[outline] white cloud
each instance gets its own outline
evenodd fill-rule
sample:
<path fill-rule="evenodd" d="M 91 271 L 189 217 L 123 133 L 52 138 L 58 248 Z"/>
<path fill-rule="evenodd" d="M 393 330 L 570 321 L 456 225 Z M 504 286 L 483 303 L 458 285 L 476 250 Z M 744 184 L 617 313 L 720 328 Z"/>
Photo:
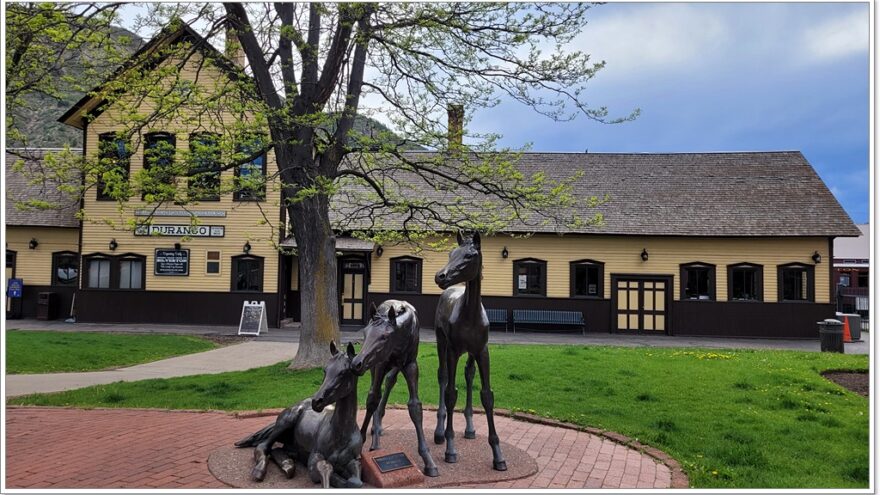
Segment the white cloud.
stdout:
<path fill-rule="evenodd" d="M 729 38 L 730 32 L 719 12 L 703 8 L 698 5 L 666 4 L 648 6 L 643 4 L 624 7 L 612 14 L 599 16 L 588 25 L 584 31 L 575 41 L 575 46 L 592 55 L 594 61 L 607 60 L 607 73 L 616 73 L 684 65 L 700 59 L 715 49 L 724 45 Z"/>
<path fill-rule="evenodd" d="M 837 59 L 851 55 L 861 53 L 867 54 L 869 46 L 869 18 L 864 11 L 854 11 L 849 13 L 828 19 L 819 24 L 806 28 L 802 34 L 802 41 L 807 51 L 806 55 L 822 60 L 827 59 Z"/>
<path fill-rule="evenodd" d="M 658 76 L 663 73 L 691 78 L 717 70 L 734 70 L 760 77 L 770 72 L 802 68 L 806 65 L 828 64 L 852 54 L 867 53 L 869 42 L 869 8 L 865 5 L 843 4 L 716 4 L 696 3 L 692 4 L 610 4 L 597 8 L 584 32 L 575 39 L 574 47 L 592 55 L 594 60 L 606 60 L 608 65 L 597 81 L 642 75 Z"/>

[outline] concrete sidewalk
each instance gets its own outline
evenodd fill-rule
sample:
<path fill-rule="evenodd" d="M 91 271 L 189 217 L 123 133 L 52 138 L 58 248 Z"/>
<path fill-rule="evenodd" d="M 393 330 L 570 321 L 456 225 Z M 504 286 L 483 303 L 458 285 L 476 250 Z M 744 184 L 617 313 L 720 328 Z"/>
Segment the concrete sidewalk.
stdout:
<path fill-rule="evenodd" d="M 698 337 L 655 335 L 635 335 L 604 333 L 589 333 L 582 335 L 576 332 L 564 333 L 538 332 L 506 332 L 494 329 L 490 334 L 490 343 L 501 344 L 539 344 L 598 345 L 635 347 L 686 347 L 748 349 L 770 349 L 820 352 L 820 343 L 818 339 L 781 339 Z M 29 330 L 141 333 L 167 333 L 193 335 L 222 335 L 231 336 L 237 334 L 237 326 L 198 326 L 143 324 L 118 324 L 66 323 L 62 321 L 7 320 L 7 328 Z M 262 342 L 286 342 L 295 343 L 299 341 L 299 324 L 292 324 L 279 329 L 272 328 L 269 332 L 253 339 Z M 871 347 L 869 332 L 861 332 L 861 342 L 845 344 L 846 354 L 869 354 Z M 356 326 L 344 326 L 341 336 L 342 342 L 362 342 L 363 335 Z M 423 328 L 420 333 L 420 341 L 432 343 L 436 341 L 433 329 Z"/>
<path fill-rule="evenodd" d="M 10 397 L 35 393 L 48 393 L 122 381 L 135 381 L 154 378 L 166 378 L 244 370 L 270 365 L 294 358 L 299 344 L 252 340 L 244 343 L 232 345 L 204 352 L 176 357 L 115 370 L 91 372 L 5 375 L 5 396 Z"/>

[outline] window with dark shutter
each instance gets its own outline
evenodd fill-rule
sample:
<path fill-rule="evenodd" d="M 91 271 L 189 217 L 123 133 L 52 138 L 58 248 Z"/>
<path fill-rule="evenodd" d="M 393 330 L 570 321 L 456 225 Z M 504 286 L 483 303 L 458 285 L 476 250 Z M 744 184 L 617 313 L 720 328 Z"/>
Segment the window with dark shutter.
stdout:
<path fill-rule="evenodd" d="M 715 284 L 715 266 L 711 264 L 697 262 L 680 265 L 681 300 L 715 300 L 715 295 L 716 291 Z"/>
<path fill-rule="evenodd" d="M 571 297 L 595 297 L 599 298 L 603 297 L 604 281 L 604 264 L 593 260 L 582 260 L 570 262 L 570 273 Z"/>
<path fill-rule="evenodd" d="M 535 259 L 522 259 L 513 262 L 514 276 L 514 295 L 531 295 L 546 296 L 546 261 Z"/>
<path fill-rule="evenodd" d="M 393 292 L 421 293 L 422 289 L 421 285 L 422 271 L 422 260 L 414 257 L 400 257 L 391 260 L 391 283 Z"/>

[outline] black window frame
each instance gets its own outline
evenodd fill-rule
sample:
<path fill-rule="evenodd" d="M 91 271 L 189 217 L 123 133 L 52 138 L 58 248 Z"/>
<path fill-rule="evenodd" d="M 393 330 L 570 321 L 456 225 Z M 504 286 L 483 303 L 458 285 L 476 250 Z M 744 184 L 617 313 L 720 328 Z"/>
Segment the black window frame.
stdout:
<path fill-rule="evenodd" d="M 547 291 L 547 261 L 535 258 L 521 258 L 523 259 L 514 260 L 512 264 L 513 268 L 512 273 L 513 277 L 513 295 L 516 297 L 546 297 Z M 526 264 L 534 266 L 538 266 L 541 267 L 539 284 L 540 286 L 540 293 L 520 292 L 518 284 L 519 265 Z"/>
<path fill-rule="evenodd" d="M 216 164 L 213 171 L 202 172 L 189 178 L 187 184 L 187 188 L 189 199 L 202 202 L 215 202 L 221 200 L 219 189 L 220 188 L 222 171 L 222 155 L 219 148 L 221 134 L 213 132 L 202 131 L 189 134 L 190 167 L 197 170 L 204 163 L 196 163 L 196 150 L 194 145 L 199 139 L 210 137 L 216 140 L 215 146 L 217 147 L 213 157 L 204 157 L 204 162 L 209 164 L 213 158 Z M 212 194 L 198 195 L 192 194 L 195 187 L 202 187 L 207 190 L 215 190 L 216 192 Z M 206 186 L 197 186 L 199 182 L 206 183 Z"/>
<path fill-rule="evenodd" d="M 175 134 L 167 131 L 153 131 L 143 135 L 143 152 L 142 154 L 143 162 L 142 166 L 145 171 L 150 170 L 152 167 L 149 162 L 148 152 L 151 148 L 150 144 L 158 137 L 165 137 L 175 151 L 170 158 L 170 163 L 164 165 L 173 169 L 173 166 L 176 155 L 177 140 Z M 163 178 L 166 184 L 173 184 L 175 180 L 175 174 L 171 173 Z M 142 190 L 141 198 L 142 200 L 149 194 L 154 191 Z"/>
<path fill-rule="evenodd" d="M 815 302 L 815 266 L 806 263 L 796 262 L 777 265 L 777 285 L 778 289 L 777 302 Z M 785 272 L 789 270 L 802 270 L 806 271 L 807 281 L 807 290 L 806 299 L 787 299 L 784 297 L 785 293 Z"/>
<path fill-rule="evenodd" d="M 130 177 L 131 158 L 132 154 L 130 139 L 123 138 L 116 132 L 108 132 L 99 134 L 98 139 L 98 160 L 111 159 L 117 161 L 113 168 L 122 168 L 127 181 Z M 96 201 L 114 201 L 117 199 L 104 192 L 106 185 L 103 180 L 103 176 L 98 176 L 96 183 L 97 194 Z M 118 151 L 118 144 L 120 141 L 124 143 L 126 152 L 124 157 L 116 153 L 113 155 L 105 154 L 104 143 L 109 140 L 112 140 Z"/>
<path fill-rule="evenodd" d="M 114 272 L 113 263 L 114 256 L 101 253 L 93 253 L 82 257 L 80 275 L 82 282 L 82 288 L 90 290 L 114 290 L 113 275 Z M 90 272 L 90 264 L 94 261 L 108 261 L 108 283 L 107 287 L 94 287 L 90 286 L 91 281 Z"/>
<path fill-rule="evenodd" d="M 728 295 L 728 301 L 737 302 L 764 302 L 764 288 L 763 265 L 745 262 L 727 265 Z M 755 285 L 755 293 L 756 297 L 753 299 L 735 299 L 733 295 L 734 291 L 735 271 L 750 271 L 754 273 L 753 281 Z"/>
<path fill-rule="evenodd" d="M 236 186 L 233 195 L 233 200 L 240 202 L 261 202 L 266 200 L 267 192 L 268 155 L 267 151 L 264 151 L 251 161 L 239 164 L 234 167 L 234 174 Z M 252 193 L 243 191 L 239 183 L 239 179 L 241 176 L 241 168 L 247 166 L 252 166 L 256 160 L 262 160 L 262 177 L 264 178 L 261 191 L 257 191 L 254 198 L 251 195 Z M 246 153 L 249 151 L 243 142 L 236 146 L 236 153 Z M 258 143 L 264 143 L 267 138 L 264 134 L 248 137 L 252 140 L 259 139 Z M 245 192 L 245 195 L 241 194 Z"/>
<path fill-rule="evenodd" d="M 717 288 L 716 265 L 709 263 L 701 262 L 697 261 L 683 264 L 680 265 L 680 301 L 715 301 L 717 294 Z M 686 293 L 688 283 L 690 279 L 689 270 L 705 270 L 708 276 L 707 285 L 708 299 L 687 297 Z"/>
<path fill-rule="evenodd" d="M 80 277 L 82 289 L 93 290 L 132 291 L 146 291 L 147 275 L 146 271 L 147 263 L 147 256 L 136 253 L 125 253 L 118 255 L 110 255 L 103 253 L 93 253 L 82 256 L 80 262 Z M 121 269 L 120 262 L 129 261 L 141 261 L 141 287 L 137 288 L 120 288 L 121 274 Z M 89 287 L 90 280 L 89 265 L 92 260 L 105 260 L 109 262 L 109 268 L 108 287 Z"/>
<path fill-rule="evenodd" d="M 411 256 L 400 256 L 390 259 L 390 284 L 391 292 L 397 293 L 414 294 L 422 294 L 423 259 Z M 398 286 L 397 267 L 402 265 L 408 265 L 415 266 L 416 274 L 416 286 L 415 290 L 410 290 L 402 289 Z"/>
<path fill-rule="evenodd" d="M 115 257 L 111 274 L 111 281 L 112 283 L 115 276 L 115 286 L 116 290 L 129 291 L 142 291 L 146 289 L 146 280 L 147 272 L 146 268 L 147 264 L 147 260 L 146 256 L 141 255 L 134 253 L 126 253 Z M 141 261 L 141 287 L 137 288 L 121 288 L 121 263 L 126 261 Z"/>
<path fill-rule="evenodd" d="M 80 258 L 78 253 L 67 250 L 52 252 L 51 275 L 51 280 L 50 285 L 57 287 L 77 287 L 81 273 L 80 266 Z M 76 269 L 77 275 L 71 282 L 61 282 L 57 276 L 60 259 L 63 257 L 69 257 L 74 259 L 76 264 Z"/>
<path fill-rule="evenodd" d="M 231 257 L 231 279 L 230 288 L 231 292 L 246 293 L 260 293 L 264 292 L 265 286 L 265 263 L 263 257 L 249 254 L 243 254 Z M 237 281 L 239 269 L 239 263 L 243 261 L 255 261 L 259 263 L 260 281 L 260 286 L 259 290 L 237 289 Z"/>
<path fill-rule="evenodd" d="M 588 259 L 570 261 L 570 298 L 597 299 L 604 299 L 604 262 Z M 587 286 L 585 289 L 586 294 L 577 294 L 576 275 L 576 270 L 580 267 L 587 267 Z M 589 268 L 596 268 L 598 280 L 597 287 L 597 294 L 593 295 L 588 295 L 589 281 Z"/>

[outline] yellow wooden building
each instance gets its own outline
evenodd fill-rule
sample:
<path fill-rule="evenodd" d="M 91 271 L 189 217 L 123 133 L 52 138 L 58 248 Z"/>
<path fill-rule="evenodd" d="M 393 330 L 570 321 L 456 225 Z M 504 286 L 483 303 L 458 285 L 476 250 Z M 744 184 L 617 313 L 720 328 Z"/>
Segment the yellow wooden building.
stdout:
<path fill-rule="evenodd" d="M 508 231 L 482 240 L 484 306 L 501 311 L 510 321 L 513 309 L 542 309 L 581 312 L 587 331 L 777 337 L 817 337 L 815 322 L 834 315 L 830 284 L 834 237 L 860 235 L 856 227 L 800 152 L 756 152 L 752 153 L 525 153 L 517 165 L 526 173 L 543 172 L 551 179 L 584 172 L 573 184 L 577 195 L 608 195 L 610 201 L 583 214 L 603 213 L 604 225 L 568 229 L 512 226 Z M 6 252 L 14 251 L 16 275 L 48 261 L 24 258 L 23 253 L 37 254 L 21 244 L 33 236 L 59 245 L 51 248 L 79 253 L 81 270 L 76 285 L 76 319 L 93 322 L 158 322 L 188 324 L 237 324 L 243 300 L 266 300 L 271 326 L 299 316 L 297 259 L 277 248 L 296 246 L 285 232 L 273 231 L 268 223 L 286 224 L 279 190 L 270 183 L 261 198 L 224 195 L 184 207 L 152 205 L 135 197 L 121 207 L 92 190 L 83 201 L 84 220 L 72 244 L 32 230 L 12 235 Z M 340 310 L 344 324 L 361 325 L 369 315 L 369 305 L 391 298 L 408 300 L 416 306 L 423 326 L 431 326 L 439 293 L 433 276 L 447 261 L 447 254 L 400 245 L 379 246 L 338 233 Z M 59 120 L 83 131 L 86 155 L 114 146 L 120 119 L 95 96 L 86 96 Z M 200 130 L 185 119 L 171 119 L 143 131 L 124 157 L 132 175 L 143 165 L 143 147 L 161 141 L 185 150 Z M 199 36 L 185 27 L 147 44 L 170 43 Z M 252 164 L 271 176 L 277 168 L 271 151 Z M 141 216 L 150 216 L 153 224 L 134 231 L 118 228 Z M 35 285 L 51 286 L 45 264 L 42 274 L 29 276 Z M 213 84 L 225 75 L 219 70 L 210 77 L 201 77 L 192 84 Z"/>

